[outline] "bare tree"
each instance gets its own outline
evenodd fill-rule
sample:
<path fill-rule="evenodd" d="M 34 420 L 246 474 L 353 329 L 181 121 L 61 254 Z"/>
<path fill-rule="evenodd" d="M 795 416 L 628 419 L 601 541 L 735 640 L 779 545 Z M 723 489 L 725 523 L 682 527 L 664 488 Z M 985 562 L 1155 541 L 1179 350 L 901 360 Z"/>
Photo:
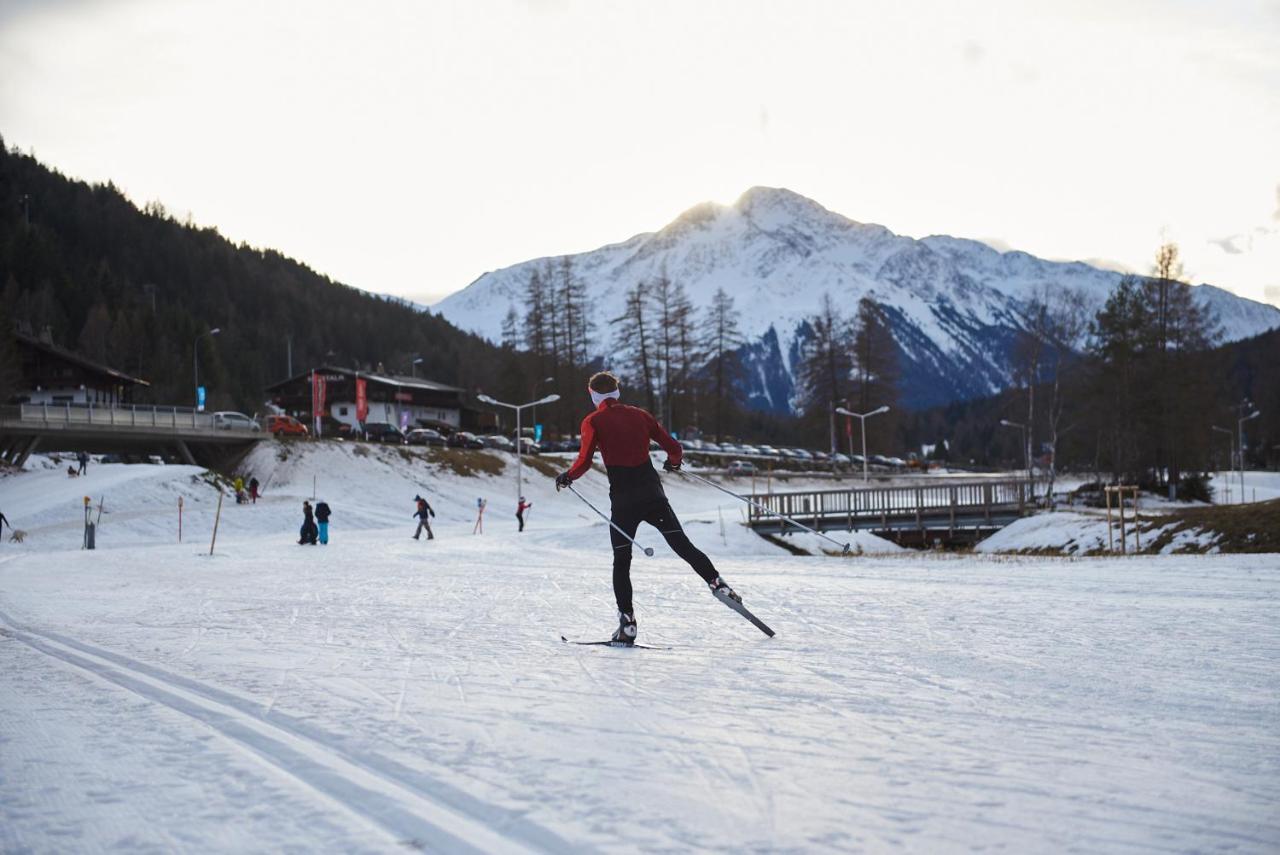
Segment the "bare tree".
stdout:
<path fill-rule="evenodd" d="M 654 368 L 656 356 L 649 312 L 649 285 L 641 280 L 626 293 L 623 314 L 610 322 L 617 328 L 615 343 L 616 352 L 626 357 L 632 363 L 624 373 L 630 383 L 641 386 L 650 411 L 656 411 L 654 388 Z"/>
<path fill-rule="evenodd" d="M 853 340 L 848 320 L 839 311 L 829 293 L 824 293 L 817 314 L 809 319 L 811 334 L 804 347 L 804 354 L 797 373 L 801 388 L 799 396 L 803 414 L 813 428 L 820 421 L 826 424 L 829 430 L 830 450 L 833 455 L 837 450 L 834 410 L 846 397 L 853 364 L 851 356 Z"/>
<path fill-rule="evenodd" d="M 740 345 L 739 314 L 734 305 L 733 298 L 720 287 L 714 295 L 703 319 L 702 328 L 704 345 L 709 361 L 715 407 L 715 426 L 716 442 L 721 441 L 724 425 L 725 400 L 737 366 L 733 354 Z"/>

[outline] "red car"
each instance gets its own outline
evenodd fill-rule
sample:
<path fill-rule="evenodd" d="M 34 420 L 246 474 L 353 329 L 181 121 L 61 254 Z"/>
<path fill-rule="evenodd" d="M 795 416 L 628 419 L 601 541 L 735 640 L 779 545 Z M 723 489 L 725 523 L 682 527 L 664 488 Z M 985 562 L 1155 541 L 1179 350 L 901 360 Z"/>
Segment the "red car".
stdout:
<path fill-rule="evenodd" d="M 272 434 L 276 435 L 280 434 L 305 436 L 309 434 L 308 428 L 296 419 L 287 415 L 271 415 L 266 417 L 266 429 Z"/>

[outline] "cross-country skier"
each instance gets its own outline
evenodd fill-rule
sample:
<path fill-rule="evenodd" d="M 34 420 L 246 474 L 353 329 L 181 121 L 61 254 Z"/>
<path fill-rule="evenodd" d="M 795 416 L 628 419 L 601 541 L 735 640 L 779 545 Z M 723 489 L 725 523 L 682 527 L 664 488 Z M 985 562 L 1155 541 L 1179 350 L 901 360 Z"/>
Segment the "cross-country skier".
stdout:
<path fill-rule="evenodd" d="M 318 529 L 318 537 L 320 545 L 327 545 L 328 541 L 328 522 L 331 515 L 331 510 L 325 501 L 321 500 L 317 504 L 314 511 Z"/>
<path fill-rule="evenodd" d="M 428 540 L 433 539 L 433 534 L 430 524 L 429 519 L 435 516 L 435 512 L 424 498 L 419 495 L 415 495 L 416 511 L 413 517 L 419 519 L 418 526 L 413 539 L 418 539 L 425 527 Z"/>
<path fill-rule="evenodd" d="M 595 451 L 599 448 L 609 477 L 612 523 L 632 538 L 643 520 L 659 530 L 673 550 L 695 570 L 711 589 L 741 603 L 741 599 L 720 577 L 709 558 L 691 543 L 671 508 L 649 456 L 649 439 L 655 440 L 667 453 L 664 471 L 678 471 L 682 462 L 682 448 L 648 411 L 619 403 L 620 387 L 617 377 L 608 371 L 592 375 L 587 387 L 596 409 L 582 420 L 580 452 L 572 467 L 555 479 L 558 491 L 589 471 Z M 611 526 L 610 533 L 613 550 L 613 582 L 619 617 L 619 627 L 611 640 L 625 644 L 634 644 L 638 631 L 633 609 L 630 571 L 633 544 Z"/>
<path fill-rule="evenodd" d="M 520 496 L 517 507 L 516 515 L 519 526 L 519 531 L 522 532 L 524 528 L 524 512 L 532 506 L 531 503 L 526 502 L 524 496 Z"/>

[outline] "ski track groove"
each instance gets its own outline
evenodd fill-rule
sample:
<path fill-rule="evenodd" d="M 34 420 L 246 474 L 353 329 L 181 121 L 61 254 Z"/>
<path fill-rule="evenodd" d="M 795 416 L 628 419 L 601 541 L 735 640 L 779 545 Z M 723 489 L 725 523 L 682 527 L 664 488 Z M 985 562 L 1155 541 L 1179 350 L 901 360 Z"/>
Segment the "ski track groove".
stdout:
<path fill-rule="evenodd" d="M 27 628 L 0 610 L 0 626 L 27 647 L 153 703 L 171 709 L 216 732 L 222 738 L 389 836 L 393 843 L 438 851 L 459 852 L 548 852 L 583 851 L 581 844 L 572 844 L 510 810 L 491 805 L 455 790 L 452 786 L 376 754 L 363 755 L 347 750 L 338 740 L 318 728 L 282 715 L 269 716 L 259 705 L 195 679 L 174 674 L 123 655 L 52 632 Z"/>

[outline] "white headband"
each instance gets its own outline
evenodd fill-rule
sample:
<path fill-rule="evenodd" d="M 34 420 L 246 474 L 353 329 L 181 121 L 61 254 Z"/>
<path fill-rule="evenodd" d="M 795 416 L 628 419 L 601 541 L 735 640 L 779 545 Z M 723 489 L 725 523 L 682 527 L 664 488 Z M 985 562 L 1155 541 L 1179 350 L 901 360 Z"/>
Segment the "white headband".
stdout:
<path fill-rule="evenodd" d="M 607 393 L 601 393 L 589 388 L 591 398 L 595 407 L 599 407 L 604 400 L 609 399 L 620 399 L 620 388 Z"/>

